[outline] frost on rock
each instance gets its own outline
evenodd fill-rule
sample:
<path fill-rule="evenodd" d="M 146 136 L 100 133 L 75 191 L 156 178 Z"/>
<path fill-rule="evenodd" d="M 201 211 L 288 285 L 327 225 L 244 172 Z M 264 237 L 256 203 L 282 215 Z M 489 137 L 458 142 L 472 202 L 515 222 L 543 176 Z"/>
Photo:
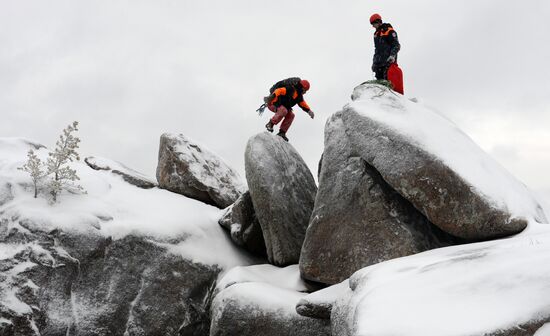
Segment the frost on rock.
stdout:
<path fill-rule="evenodd" d="M 165 133 L 160 137 L 159 160 L 157 170 L 157 180 L 160 187 L 215 206 L 223 209 L 235 202 L 246 189 L 236 171 L 231 168 L 220 158 L 201 145 L 197 144 L 181 134 L 177 135 Z"/>

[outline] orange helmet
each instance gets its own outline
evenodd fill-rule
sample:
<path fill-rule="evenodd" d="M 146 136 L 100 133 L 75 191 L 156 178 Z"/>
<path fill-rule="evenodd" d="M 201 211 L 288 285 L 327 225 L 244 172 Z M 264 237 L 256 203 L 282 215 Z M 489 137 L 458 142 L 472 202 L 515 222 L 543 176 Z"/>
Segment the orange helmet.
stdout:
<path fill-rule="evenodd" d="M 378 21 L 382 22 L 382 17 L 378 14 L 374 13 L 376 14 L 373 14 L 370 18 L 370 23 L 372 24 Z"/>
<path fill-rule="evenodd" d="M 309 90 L 310 86 L 310 85 L 309 81 L 308 81 L 304 79 L 300 81 L 301 86 L 302 86 L 305 91 Z"/>

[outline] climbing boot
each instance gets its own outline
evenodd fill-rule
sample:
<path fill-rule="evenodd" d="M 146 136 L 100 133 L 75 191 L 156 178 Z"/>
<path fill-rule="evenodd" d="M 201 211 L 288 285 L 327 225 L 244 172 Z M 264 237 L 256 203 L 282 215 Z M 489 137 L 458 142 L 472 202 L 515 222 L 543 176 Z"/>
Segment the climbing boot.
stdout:
<path fill-rule="evenodd" d="M 277 135 L 281 137 L 284 140 L 288 142 L 290 140 L 286 137 L 286 133 L 282 131 L 279 131 L 279 133 Z"/>
<path fill-rule="evenodd" d="M 265 126 L 267 131 L 272 132 L 273 132 L 273 127 L 274 125 L 270 119 L 269 121 Z"/>

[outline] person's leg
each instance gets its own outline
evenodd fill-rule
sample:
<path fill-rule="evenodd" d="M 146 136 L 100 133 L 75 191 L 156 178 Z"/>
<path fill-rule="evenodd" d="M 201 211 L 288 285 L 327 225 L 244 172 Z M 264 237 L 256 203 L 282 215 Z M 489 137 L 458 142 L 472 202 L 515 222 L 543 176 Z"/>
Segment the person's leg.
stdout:
<path fill-rule="evenodd" d="M 271 117 L 270 119 L 266 125 L 265 126 L 267 131 L 269 132 L 273 132 L 274 123 L 272 122 Z M 276 109 L 277 108 L 273 105 L 271 104 L 266 107 L 271 111 L 275 113 L 277 112 Z"/>
<path fill-rule="evenodd" d="M 284 133 L 286 133 L 291 125 L 295 117 L 295 114 L 294 114 L 292 109 L 289 109 L 280 127 L 280 131 L 281 131 Z"/>
<path fill-rule="evenodd" d="M 270 120 L 273 125 L 277 125 L 281 120 L 287 116 L 288 112 L 287 108 L 283 106 L 281 106 L 277 108 L 275 114 Z"/>
<path fill-rule="evenodd" d="M 376 68 L 375 69 L 375 76 L 377 80 L 383 80 L 387 79 L 387 67 L 381 66 Z"/>

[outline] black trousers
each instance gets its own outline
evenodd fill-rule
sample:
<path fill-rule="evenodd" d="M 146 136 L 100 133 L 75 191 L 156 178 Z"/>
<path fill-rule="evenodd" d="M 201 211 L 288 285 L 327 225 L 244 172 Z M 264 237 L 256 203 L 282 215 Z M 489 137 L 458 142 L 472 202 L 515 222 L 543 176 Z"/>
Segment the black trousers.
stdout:
<path fill-rule="evenodd" d="M 381 66 L 379 66 L 374 68 L 375 76 L 377 80 L 387 80 L 387 73 L 389 66 L 385 65 Z"/>

